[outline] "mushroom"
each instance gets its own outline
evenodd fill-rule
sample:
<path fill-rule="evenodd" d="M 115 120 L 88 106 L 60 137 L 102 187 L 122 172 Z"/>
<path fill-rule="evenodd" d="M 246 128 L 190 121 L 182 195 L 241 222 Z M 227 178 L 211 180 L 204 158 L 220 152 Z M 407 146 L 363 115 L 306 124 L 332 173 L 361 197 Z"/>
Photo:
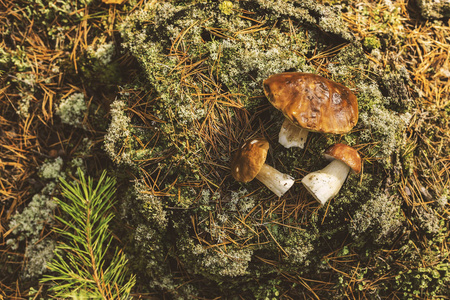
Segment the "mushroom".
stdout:
<path fill-rule="evenodd" d="M 280 172 L 274 168 L 266 164 L 265 163 L 269 146 L 268 140 L 263 139 L 253 139 L 244 143 L 234 155 L 231 164 L 231 174 L 235 180 L 246 183 L 254 179 L 255 177 L 279 197 L 280 197 L 288 191 L 294 183 L 294 178 L 289 175 Z"/>
<path fill-rule="evenodd" d="M 263 85 L 265 94 L 274 107 L 283 112 L 285 120 L 280 130 L 279 137 L 279 143 L 286 148 L 295 147 L 299 147 L 303 149 L 309 131 L 328 133 L 340 134 L 348 132 L 356 125 L 358 118 L 358 106 L 356 96 L 346 87 L 338 83 L 334 82 L 315 74 L 292 72 L 276 74 L 264 80 Z"/>
<path fill-rule="evenodd" d="M 325 158 L 333 161 L 324 168 L 318 171 L 313 172 L 305 176 L 301 181 L 306 188 L 314 197 L 318 201 L 323 205 L 338 193 L 346 179 L 350 170 L 357 174 L 361 171 L 361 158 L 357 150 L 349 146 L 342 144 L 336 144 L 326 150 L 324 154 Z"/>

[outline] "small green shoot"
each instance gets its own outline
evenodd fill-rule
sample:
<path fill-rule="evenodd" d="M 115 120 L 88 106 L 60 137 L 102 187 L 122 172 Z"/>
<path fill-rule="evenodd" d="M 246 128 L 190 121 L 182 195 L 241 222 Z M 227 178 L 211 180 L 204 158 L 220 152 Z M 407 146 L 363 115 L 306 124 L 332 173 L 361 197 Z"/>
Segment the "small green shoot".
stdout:
<path fill-rule="evenodd" d="M 55 218 L 66 226 L 62 228 L 55 228 L 56 232 L 62 236 L 56 248 L 55 256 L 48 266 L 52 274 L 44 277 L 41 281 L 54 283 L 49 290 L 57 297 L 72 298 L 81 294 L 88 299 L 128 299 L 132 288 L 135 283 L 135 276 L 127 274 L 127 260 L 123 252 L 116 249 L 112 258 L 106 258 L 113 238 L 108 226 L 114 215 L 110 212 L 113 205 L 111 199 L 115 193 L 115 179 L 106 176 L 106 172 L 103 172 L 95 187 L 91 176 L 86 179 L 82 171 L 78 168 L 79 182 L 69 183 L 61 178 L 63 200 L 56 200 L 64 215 Z"/>

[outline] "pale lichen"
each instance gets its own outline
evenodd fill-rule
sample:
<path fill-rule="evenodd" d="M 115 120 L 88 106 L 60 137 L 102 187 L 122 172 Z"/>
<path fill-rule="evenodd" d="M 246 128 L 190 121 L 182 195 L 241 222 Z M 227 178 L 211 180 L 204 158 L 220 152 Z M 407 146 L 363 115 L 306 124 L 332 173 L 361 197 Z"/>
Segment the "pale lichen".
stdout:
<path fill-rule="evenodd" d="M 423 18 L 432 19 L 446 18 L 450 17 L 450 4 L 448 1 L 442 0 L 416 0 L 417 3 L 420 9 L 420 12 Z"/>
<path fill-rule="evenodd" d="M 63 171 L 64 160 L 60 157 L 58 157 L 53 160 L 48 160 L 43 163 L 40 167 L 39 170 L 39 175 L 44 179 L 51 179 L 58 180 L 60 177 L 65 178 L 65 174 Z"/>
<path fill-rule="evenodd" d="M 353 216 L 353 218 L 349 226 L 351 235 L 356 239 L 365 240 L 370 240 L 379 244 L 390 244 L 397 236 L 401 232 L 402 224 L 405 220 L 401 212 L 400 205 L 401 203 L 399 199 L 395 197 L 390 197 L 387 195 L 379 192 L 371 195 L 371 197 Z"/>
<path fill-rule="evenodd" d="M 107 65 L 111 62 L 114 54 L 115 48 L 114 44 L 113 42 L 110 42 L 106 43 L 94 46 L 92 45 L 87 48 L 88 53 L 91 57 L 93 59 L 98 60 L 100 64 Z"/>
<path fill-rule="evenodd" d="M 54 255 L 55 245 L 56 247 L 56 242 L 52 240 L 47 238 L 27 246 L 25 254 L 27 261 L 23 276 L 23 277 L 27 279 L 31 278 L 35 278 L 45 272 L 47 268 L 47 263 L 51 261 Z"/>
<path fill-rule="evenodd" d="M 126 115 L 124 110 L 126 106 L 125 102 L 120 100 L 116 100 L 111 104 L 111 108 L 110 112 L 111 116 L 111 122 L 104 140 L 104 146 L 106 151 L 110 156 L 113 160 L 120 164 L 121 163 L 128 164 L 132 165 L 133 163 L 128 152 L 126 151 L 122 151 L 121 148 L 126 140 L 131 139 L 130 126 L 131 119 Z"/>
<path fill-rule="evenodd" d="M 82 127 L 82 123 L 85 116 L 87 110 L 87 106 L 85 101 L 84 94 L 80 93 L 75 93 L 64 99 L 62 99 L 55 113 L 61 118 L 62 123 L 70 125 L 77 127 Z"/>
<path fill-rule="evenodd" d="M 57 206 L 55 201 L 50 196 L 39 194 L 37 194 L 32 197 L 31 201 L 21 213 L 17 213 L 13 215 L 9 223 L 9 227 L 12 228 L 12 233 L 17 236 L 19 241 L 24 240 L 26 237 L 35 242 L 37 241 L 40 234 L 46 224 L 50 224 L 53 220 L 53 211 Z"/>

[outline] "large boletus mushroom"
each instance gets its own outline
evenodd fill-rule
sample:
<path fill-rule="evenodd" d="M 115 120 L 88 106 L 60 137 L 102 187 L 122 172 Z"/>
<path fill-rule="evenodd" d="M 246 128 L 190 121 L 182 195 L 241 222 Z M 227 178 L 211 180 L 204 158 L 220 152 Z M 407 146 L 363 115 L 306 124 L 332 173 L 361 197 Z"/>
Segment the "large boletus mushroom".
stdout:
<path fill-rule="evenodd" d="M 338 83 L 334 82 L 315 74 L 292 72 L 276 74 L 264 80 L 263 85 L 265 94 L 274 107 L 282 111 L 286 118 L 280 130 L 279 137 L 279 141 L 284 147 L 288 148 L 297 146 L 303 149 L 309 131 L 328 133 L 341 134 L 349 132 L 356 124 L 358 119 L 358 106 L 356 96 L 346 87 Z"/>
<path fill-rule="evenodd" d="M 336 144 L 326 150 L 324 154 L 325 158 L 333 161 L 323 169 L 308 174 L 302 179 L 302 183 L 306 188 L 314 197 L 318 201 L 323 205 L 330 199 L 337 194 L 345 181 L 350 170 L 357 174 L 361 172 L 361 158 L 357 150 L 347 145 L 341 144 Z"/>
<path fill-rule="evenodd" d="M 289 190 L 294 183 L 294 178 L 289 175 L 280 172 L 274 168 L 266 164 L 265 163 L 269 146 L 268 140 L 263 139 L 253 139 L 244 143 L 234 155 L 231 164 L 231 175 L 238 181 L 246 183 L 254 179 L 255 177 L 279 197 L 280 197 Z"/>

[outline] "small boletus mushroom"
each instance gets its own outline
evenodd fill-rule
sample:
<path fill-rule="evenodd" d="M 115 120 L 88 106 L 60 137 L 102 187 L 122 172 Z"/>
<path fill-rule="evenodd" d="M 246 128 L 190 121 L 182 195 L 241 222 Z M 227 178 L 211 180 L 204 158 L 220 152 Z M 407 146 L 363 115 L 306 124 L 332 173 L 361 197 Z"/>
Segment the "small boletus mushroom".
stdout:
<path fill-rule="evenodd" d="M 306 188 L 314 197 L 318 201 L 323 205 L 338 193 L 346 179 L 350 170 L 357 174 L 361 172 L 361 158 L 357 150 L 349 146 L 342 144 L 336 144 L 326 150 L 323 157 L 333 161 L 324 168 L 318 171 L 313 172 L 307 175 L 302 179 L 302 183 Z"/>
<path fill-rule="evenodd" d="M 280 172 L 274 168 L 266 164 L 265 163 L 269 146 L 268 140 L 263 139 L 251 139 L 243 144 L 234 155 L 231 164 L 231 173 L 234 179 L 241 182 L 246 183 L 254 179 L 255 177 L 279 197 L 280 197 L 289 190 L 294 183 L 294 178 L 289 175 Z"/>
<path fill-rule="evenodd" d="M 294 72 L 287 72 L 285 73 L 275 74 L 264 80 L 263 85 L 265 94 L 274 107 L 281 111 L 285 115 L 285 120 L 280 130 L 279 137 L 279 143 L 286 148 L 295 147 L 299 147 L 303 149 L 308 135 L 308 131 L 339 134 L 347 133 L 356 125 L 358 118 L 358 106 L 356 96 L 346 87 L 340 84 L 327 79 L 315 74 Z"/>

